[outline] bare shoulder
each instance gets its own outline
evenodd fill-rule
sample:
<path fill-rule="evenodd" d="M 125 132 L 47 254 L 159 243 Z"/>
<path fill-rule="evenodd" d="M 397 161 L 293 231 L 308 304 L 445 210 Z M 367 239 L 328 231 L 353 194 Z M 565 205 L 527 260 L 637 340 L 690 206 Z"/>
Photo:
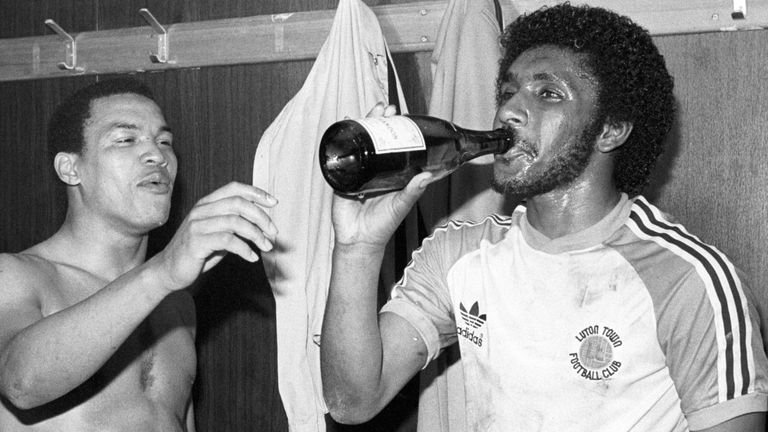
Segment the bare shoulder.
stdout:
<path fill-rule="evenodd" d="M 15 254 L 4 253 L 0 255 L 0 296 L 8 300 L 16 298 L 25 298 L 34 297 L 39 298 L 41 294 L 40 289 L 50 285 L 56 273 L 55 266 L 47 260 L 33 253 L 24 252 Z"/>
<path fill-rule="evenodd" d="M 0 254 L 0 347 L 18 331 L 43 318 L 43 291 L 49 287 L 52 282 L 52 272 L 56 272 L 53 265 L 38 256 L 23 253 L 19 254 Z"/>

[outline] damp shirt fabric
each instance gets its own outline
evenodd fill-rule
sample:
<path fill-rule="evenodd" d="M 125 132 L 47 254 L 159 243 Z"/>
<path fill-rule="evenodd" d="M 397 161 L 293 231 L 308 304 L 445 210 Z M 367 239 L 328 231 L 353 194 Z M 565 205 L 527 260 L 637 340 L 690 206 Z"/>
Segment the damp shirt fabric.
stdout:
<path fill-rule="evenodd" d="M 710 427 L 745 413 L 766 411 L 768 400 L 768 362 L 763 350 L 756 312 L 739 272 L 720 251 L 687 232 L 644 198 L 623 195 L 618 205 L 598 223 L 583 231 L 551 240 L 529 225 L 522 205 L 509 217 L 492 216 L 475 223 L 450 221 L 423 241 L 381 313 L 395 313 L 407 320 L 425 341 L 430 362 L 443 348 L 459 341 L 465 383 L 467 431 L 686 431 Z"/>

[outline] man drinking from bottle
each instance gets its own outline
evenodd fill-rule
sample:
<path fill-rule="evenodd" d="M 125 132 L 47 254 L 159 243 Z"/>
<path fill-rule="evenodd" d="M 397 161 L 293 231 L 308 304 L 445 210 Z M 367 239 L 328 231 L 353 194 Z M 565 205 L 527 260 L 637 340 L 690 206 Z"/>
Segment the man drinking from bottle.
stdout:
<path fill-rule="evenodd" d="M 501 38 L 506 53 L 500 65 L 495 126 L 513 130 L 517 138 L 512 149 L 494 159 L 494 186 L 497 192 L 525 197 L 525 203 L 509 215 L 493 215 L 474 223 L 452 221 L 436 229 L 413 255 L 389 302 L 377 314 L 376 297 L 379 267 L 387 241 L 432 179 L 428 173 L 417 175 L 403 191 L 361 200 L 335 196 L 333 213 L 336 238 L 331 283 L 322 336 L 322 366 L 325 395 L 333 417 L 344 423 L 360 423 L 372 417 L 421 369 L 449 345 L 459 343 L 465 380 L 467 431 L 764 431 L 768 400 L 768 363 L 762 347 L 757 315 L 745 284 L 728 258 L 687 231 L 640 195 L 674 119 L 673 83 L 662 58 L 647 32 L 627 18 L 601 8 L 564 4 L 539 10 L 513 21 Z M 370 115 L 392 115 L 392 108 L 377 106 Z"/>

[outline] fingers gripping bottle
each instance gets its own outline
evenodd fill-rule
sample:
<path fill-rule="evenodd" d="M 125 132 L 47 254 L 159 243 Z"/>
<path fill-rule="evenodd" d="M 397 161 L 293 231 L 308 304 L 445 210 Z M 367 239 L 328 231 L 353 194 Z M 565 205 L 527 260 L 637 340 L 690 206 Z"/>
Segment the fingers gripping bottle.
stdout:
<path fill-rule="evenodd" d="M 419 115 L 404 115 L 388 117 L 377 117 L 354 120 L 342 120 L 331 125 L 322 136 L 319 149 L 319 160 L 322 173 L 334 190 L 341 194 L 363 196 L 369 194 L 403 189 L 412 177 L 421 172 L 430 171 L 436 176 L 444 176 L 451 173 L 464 163 L 479 156 L 494 153 L 504 153 L 512 147 L 514 140 L 513 130 L 507 129 L 498 129 L 491 131 L 475 131 L 462 128 L 450 122 L 434 117 Z"/>

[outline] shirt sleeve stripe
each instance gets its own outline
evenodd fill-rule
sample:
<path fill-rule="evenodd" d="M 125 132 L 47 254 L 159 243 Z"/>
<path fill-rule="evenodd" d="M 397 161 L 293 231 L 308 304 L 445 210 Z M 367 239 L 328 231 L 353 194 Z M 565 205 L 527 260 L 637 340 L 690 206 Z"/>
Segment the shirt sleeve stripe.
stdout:
<path fill-rule="evenodd" d="M 404 270 L 403 277 L 395 284 L 395 288 L 407 285 L 408 281 L 408 270 L 412 268 L 414 264 L 414 258 L 421 254 L 426 244 L 431 243 L 437 235 L 453 230 L 460 230 L 466 227 L 473 227 L 483 225 L 487 223 L 503 228 L 509 228 L 512 224 L 509 217 L 492 214 L 478 221 L 450 220 L 435 228 L 432 233 L 423 239 L 421 245 L 413 251 L 410 261 Z M 391 297 L 394 298 L 397 291 L 393 289 Z"/>
<path fill-rule="evenodd" d="M 639 235 L 667 248 L 695 266 L 705 285 L 716 316 L 717 340 L 724 357 L 718 356 L 720 401 L 733 399 L 738 391 L 740 396 L 750 392 L 754 384 L 751 379 L 754 366 L 751 349 L 751 323 L 747 318 L 746 299 L 741 289 L 740 281 L 736 275 L 733 266 L 721 252 L 686 231 L 682 226 L 668 222 L 660 212 L 641 197 L 635 200 L 630 217 L 630 228 Z"/>

